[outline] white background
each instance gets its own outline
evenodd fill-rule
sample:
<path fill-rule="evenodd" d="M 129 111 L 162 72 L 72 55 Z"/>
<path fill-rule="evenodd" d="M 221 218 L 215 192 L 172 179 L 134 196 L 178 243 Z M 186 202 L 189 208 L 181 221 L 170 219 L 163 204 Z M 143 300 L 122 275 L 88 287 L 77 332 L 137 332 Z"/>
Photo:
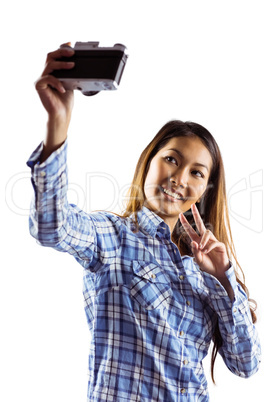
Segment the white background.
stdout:
<path fill-rule="evenodd" d="M 1 310 L 0 399 L 4 402 L 26 401 L 31 402 L 78 402 L 86 400 L 89 335 L 83 309 L 82 290 L 82 268 L 69 256 L 38 246 L 28 233 L 28 211 L 32 192 L 26 160 L 42 139 L 45 132 L 46 117 L 34 88 L 34 82 L 41 73 L 47 53 L 67 41 L 100 41 L 102 45 L 125 44 L 129 51 L 129 57 L 119 90 L 88 98 L 79 93 L 75 93 L 75 106 L 70 128 L 69 147 L 70 200 L 87 209 L 99 209 L 120 210 L 119 199 L 132 178 L 137 160 L 142 150 L 165 122 L 173 118 L 198 122 L 210 130 L 220 145 L 225 163 L 227 186 L 233 233 L 239 260 L 244 269 L 250 293 L 258 302 L 258 330 L 262 342 L 263 362 L 259 372 L 250 379 L 241 379 L 230 373 L 218 356 L 216 367 L 216 388 L 210 381 L 208 357 L 204 363 L 206 369 L 212 401 L 267 401 L 267 256 L 267 217 L 264 209 L 267 187 L 266 151 L 267 143 L 267 49 L 268 27 L 265 1 L 230 0 L 144 1 L 65 0 L 38 2 L 16 0 L 6 3 L 1 10 L 1 205 L 1 261 L 0 302 Z"/>

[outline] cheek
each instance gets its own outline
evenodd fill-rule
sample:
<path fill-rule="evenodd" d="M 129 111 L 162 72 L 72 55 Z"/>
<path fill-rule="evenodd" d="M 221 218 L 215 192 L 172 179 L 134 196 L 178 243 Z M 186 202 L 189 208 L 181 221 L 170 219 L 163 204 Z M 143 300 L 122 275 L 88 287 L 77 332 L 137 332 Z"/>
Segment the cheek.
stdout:
<path fill-rule="evenodd" d="M 189 192 L 192 198 L 197 198 L 197 199 L 201 197 L 205 192 L 207 187 L 207 184 L 202 183 L 202 184 L 195 185 L 189 186 Z"/>
<path fill-rule="evenodd" d="M 150 169 L 147 174 L 144 184 L 144 190 L 145 198 L 150 198 L 153 194 L 154 185 L 154 181 L 151 169 Z"/>
<path fill-rule="evenodd" d="M 203 184 L 199 186 L 199 192 L 203 194 L 206 190 L 207 185 L 205 184 Z"/>
<path fill-rule="evenodd" d="M 145 194 L 147 192 L 151 185 L 152 179 L 151 180 L 150 170 L 147 174 L 144 184 L 144 190 Z"/>
<path fill-rule="evenodd" d="M 204 184 L 199 187 L 199 194 L 198 198 L 201 199 L 206 192 L 208 188 L 208 183 L 206 183 Z"/>
<path fill-rule="evenodd" d="M 147 175 L 145 181 L 145 185 L 148 185 L 159 184 L 159 180 L 161 180 L 161 169 L 156 161 L 153 159 L 151 162 Z"/>

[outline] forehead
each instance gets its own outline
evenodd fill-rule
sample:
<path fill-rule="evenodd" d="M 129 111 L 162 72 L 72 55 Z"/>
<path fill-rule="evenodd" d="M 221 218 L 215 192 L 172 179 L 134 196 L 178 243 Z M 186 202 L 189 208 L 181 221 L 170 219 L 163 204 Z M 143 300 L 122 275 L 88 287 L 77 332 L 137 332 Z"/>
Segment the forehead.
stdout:
<path fill-rule="evenodd" d="M 168 150 L 174 150 L 175 153 L 176 149 L 182 156 L 190 162 L 195 163 L 204 163 L 211 168 L 212 166 L 212 159 L 209 151 L 203 143 L 196 135 L 192 137 L 174 137 L 167 142 L 167 144 L 158 152 L 164 152 Z"/>

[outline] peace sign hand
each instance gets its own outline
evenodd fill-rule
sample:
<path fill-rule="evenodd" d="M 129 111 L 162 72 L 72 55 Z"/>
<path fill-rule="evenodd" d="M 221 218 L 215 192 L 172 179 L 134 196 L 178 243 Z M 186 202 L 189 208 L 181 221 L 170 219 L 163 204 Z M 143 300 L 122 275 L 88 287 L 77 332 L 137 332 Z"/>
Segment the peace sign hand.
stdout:
<path fill-rule="evenodd" d="M 191 207 L 192 213 L 198 230 L 200 234 L 199 236 L 189 223 L 185 216 L 181 213 L 179 217 L 182 225 L 192 241 L 192 249 L 194 257 L 201 270 L 215 276 L 223 285 L 226 289 L 228 293 L 231 292 L 230 285 L 225 273 L 229 268 L 230 266 L 225 244 L 218 241 L 210 230 L 207 230 L 194 203 Z"/>

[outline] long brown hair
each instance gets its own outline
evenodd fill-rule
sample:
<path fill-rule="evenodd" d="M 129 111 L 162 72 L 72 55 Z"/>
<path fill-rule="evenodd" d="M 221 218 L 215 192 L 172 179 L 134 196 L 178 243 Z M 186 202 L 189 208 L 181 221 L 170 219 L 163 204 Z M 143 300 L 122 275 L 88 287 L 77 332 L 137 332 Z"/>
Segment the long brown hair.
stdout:
<path fill-rule="evenodd" d="M 158 151 L 164 147 L 171 138 L 178 137 L 198 137 L 209 151 L 213 162 L 207 189 L 203 195 L 201 201 L 197 206 L 206 227 L 210 229 L 218 240 L 226 245 L 228 256 L 235 264 L 235 270 L 237 281 L 242 287 L 249 298 L 249 293 L 245 283 L 244 273 L 237 260 L 235 249 L 231 232 L 226 193 L 224 166 L 219 148 L 215 140 L 208 130 L 196 123 L 174 120 L 165 124 L 144 150 L 141 155 L 137 164 L 132 183 L 129 192 L 124 217 L 133 215 L 137 225 L 137 213 L 145 203 L 144 185 L 151 161 Z M 178 220 L 173 232 L 172 237 L 173 242 L 177 244 L 180 251 L 181 255 L 192 255 L 189 238 Z M 217 354 L 222 345 L 222 339 L 217 322 L 213 336 L 214 343 L 211 358 L 211 374 L 214 384 L 214 365 Z M 248 299 L 251 303 L 250 307 L 253 323 L 257 320 L 255 312 L 256 308 L 256 304 L 254 300 Z M 191 211 L 186 211 L 187 218 L 190 223 L 195 226 L 194 220 Z"/>

